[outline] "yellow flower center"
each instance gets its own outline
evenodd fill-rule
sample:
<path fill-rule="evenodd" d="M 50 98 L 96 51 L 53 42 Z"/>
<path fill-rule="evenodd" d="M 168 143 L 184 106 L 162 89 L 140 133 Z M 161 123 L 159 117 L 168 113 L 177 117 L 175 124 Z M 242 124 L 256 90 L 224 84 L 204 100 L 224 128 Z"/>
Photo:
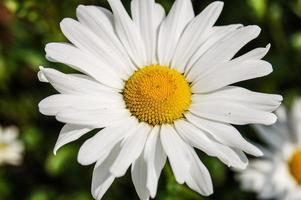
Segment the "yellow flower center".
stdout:
<path fill-rule="evenodd" d="M 289 168 L 291 173 L 294 178 L 298 183 L 299 184 L 301 184 L 301 149 L 298 149 L 293 155 L 289 163 Z"/>
<path fill-rule="evenodd" d="M 191 90 L 189 84 L 186 80 L 185 77 L 175 70 L 170 68 L 157 65 L 152 65 L 143 68 L 135 72 L 126 82 L 123 94 L 126 105 L 130 112 L 141 121 L 146 122 L 152 125 L 171 123 L 176 120 L 183 117 L 183 113 L 188 109 L 191 103 Z"/>
<path fill-rule="evenodd" d="M 7 148 L 8 146 L 8 144 L 4 143 L 0 143 L 0 150 L 3 150 Z"/>

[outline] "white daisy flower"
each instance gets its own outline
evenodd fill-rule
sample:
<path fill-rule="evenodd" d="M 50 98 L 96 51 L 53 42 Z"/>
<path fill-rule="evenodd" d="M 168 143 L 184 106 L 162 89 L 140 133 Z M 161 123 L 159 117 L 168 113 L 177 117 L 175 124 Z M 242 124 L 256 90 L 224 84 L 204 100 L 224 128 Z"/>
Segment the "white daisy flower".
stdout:
<path fill-rule="evenodd" d="M 22 141 L 17 138 L 19 133 L 17 128 L 12 126 L 4 128 L 0 126 L 0 165 L 9 164 L 13 165 L 17 165 L 21 164 L 23 155 L 24 147 L 24 145 Z"/>
<path fill-rule="evenodd" d="M 252 160 L 246 170 L 240 173 L 238 177 L 240 179 L 243 189 L 251 191 L 255 191 L 260 199 L 272 199 L 270 198 L 281 200 L 301 200 L 301 99 L 295 101 L 291 112 L 287 117 L 286 110 L 282 107 L 277 111 L 278 119 L 279 119 L 277 123 L 270 127 L 259 125 L 255 126 L 259 135 L 269 147 L 267 149 L 263 149 L 265 156 L 261 159 L 256 159 Z"/>
<path fill-rule="evenodd" d="M 71 19 L 64 19 L 60 25 L 64 34 L 72 44 L 52 43 L 46 45 L 46 57 L 51 61 L 65 63 L 83 74 L 65 74 L 50 68 L 41 68 L 39 75 L 41 81 L 49 82 L 60 93 L 49 97 L 40 102 L 39 107 L 41 113 L 54 116 L 60 121 L 67 124 L 62 129 L 55 147 L 54 152 L 67 143 L 75 140 L 92 130 L 102 128 L 98 133 L 86 141 L 79 150 L 78 162 L 84 165 L 96 163 L 92 183 L 92 193 L 95 199 L 101 199 L 116 177 L 122 177 L 130 166 L 133 182 L 140 199 L 155 198 L 158 181 L 162 169 L 168 159 L 176 179 L 178 183 L 185 183 L 192 189 L 203 195 L 209 195 L 213 192 L 210 174 L 198 157 L 193 147 L 200 149 L 211 156 L 215 156 L 229 166 L 244 169 L 248 162 L 244 152 L 261 157 L 262 152 L 244 139 L 231 124 L 241 125 L 250 123 L 273 124 L 277 117 L 272 113 L 280 104 L 282 96 L 258 93 L 236 86 L 228 86 L 234 83 L 267 75 L 272 72 L 271 64 L 262 60 L 270 46 L 255 49 L 243 55 L 233 58 L 244 45 L 259 35 L 260 30 L 259 26 L 243 26 L 238 24 L 223 26 L 213 26 L 223 7 L 223 2 L 214 2 L 196 17 L 190 0 L 176 0 L 167 17 L 162 6 L 151 0 L 132 0 L 131 5 L 131 18 L 119 0 L 108 0 L 113 12 L 101 7 L 80 5 L 77 10 L 78 21 Z"/>

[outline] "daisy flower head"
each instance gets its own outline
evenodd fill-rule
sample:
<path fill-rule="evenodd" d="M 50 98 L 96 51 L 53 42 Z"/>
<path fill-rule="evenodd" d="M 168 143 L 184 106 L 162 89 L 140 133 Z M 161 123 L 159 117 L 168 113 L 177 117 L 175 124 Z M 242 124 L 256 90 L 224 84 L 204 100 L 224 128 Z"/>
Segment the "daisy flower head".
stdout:
<path fill-rule="evenodd" d="M 108 0 L 112 12 L 102 7 L 80 5 L 77 9 L 77 20 L 67 18 L 60 23 L 62 31 L 72 44 L 62 43 L 51 43 L 46 45 L 46 56 L 50 61 L 63 63 L 81 72 L 80 74 L 64 74 L 54 69 L 42 67 L 38 75 L 41 81 L 48 82 L 60 93 L 42 100 L 39 105 L 40 112 L 46 115 L 55 116 L 57 120 L 66 124 L 62 129 L 54 149 L 54 153 L 62 146 L 95 129 L 102 129 L 82 145 L 78 154 L 78 163 L 85 165 L 95 164 L 92 183 L 92 193 L 95 199 L 101 199 L 116 177 L 122 177 L 130 166 L 133 183 L 140 199 L 155 198 L 158 180 L 167 158 L 178 183 L 185 183 L 193 190 L 203 195 L 209 195 L 213 192 L 210 174 L 199 158 L 194 148 L 200 149 L 208 155 L 216 157 L 229 166 L 240 169 L 245 168 L 248 162 L 244 152 L 260 157 L 262 153 L 257 147 L 246 141 L 231 124 L 240 125 L 252 123 L 273 124 L 277 118 L 272 112 L 281 104 L 282 96 L 254 92 L 237 86 L 228 86 L 234 83 L 267 75 L 272 72 L 272 67 L 268 62 L 261 60 L 269 50 L 269 46 L 255 49 L 241 56 L 235 56 L 244 45 L 259 35 L 260 30 L 259 26 L 243 26 L 238 24 L 223 26 L 214 25 L 221 12 L 223 6 L 223 2 L 214 2 L 209 5 L 196 17 L 190 0 L 176 0 L 167 16 L 163 7 L 152 0 L 131 0 L 131 16 L 127 13 L 120 0 Z"/>
<path fill-rule="evenodd" d="M 257 132 L 261 139 L 267 144 L 267 148 L 262 149 L 265 155 L 265 156 L 260 159 L 256 159 L 252 160 L 246 170 L 241 172 L 238 176 L 243 189 L 256 192 L 260 199 L 296 200 L 301 199 L 301 99 L 297 99 L 293 104 L 291 112 L 287 113 L 284 107 L 280 107 L 277 112 L 278 118 L 278 122 L 272 126 L 269 127 L 261 125 L 256 125 Z"/>
<path fill-rule="evenodd" d="M 20 165 L 22 161 L 24 146 L 23 142 L 17 138 L 19 133 L 17 128 L 13 126 L 3 128 L 5 127 L 0 126 L 0 165 L 10 164 L 11 165 Z"/>

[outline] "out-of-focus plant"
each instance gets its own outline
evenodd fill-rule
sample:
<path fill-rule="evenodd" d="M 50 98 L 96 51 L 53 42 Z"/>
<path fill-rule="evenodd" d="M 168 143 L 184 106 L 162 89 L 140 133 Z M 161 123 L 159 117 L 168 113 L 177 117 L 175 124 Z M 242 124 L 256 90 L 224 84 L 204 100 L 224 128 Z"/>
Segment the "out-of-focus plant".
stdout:
<path fill-rule="evenodd" d="M 37 108 L 38 102 L 44 97 L 54 93 L 52 88 L 38 82 L 36 75 L 39 65 L 50 66 L 55 65 L 44 60 L 44 47 L 46 43 L 56 41 L 65 41 L 59 27 L 59 22 L 66 17 L 75 17 L 75 11 L 78 4 L 90 4 L 108 7 L 106 0 L 28 0 L 24 1 L 16 0 L 1 0 L 0 5 L 0 123 L 6 125 L 16 124 L 20 129 L 21 137 L 27 146 L 23 165 L 16 167 L 0 166 L 0 200 L 7 200 L 91 200 L 90 192 L 91 168 L 76 165 L 76 153 L 81 144 L 86 138 L 60 150 L 56 157 L 52 153 L 53 146 L 57 138 L 57 134 L 61 126 L 51 118 L 41 117 Z M 301 94 L 301 4 L 301 0 L 233 0 L 225 2 L 225 7 L 222 15 L 217 24 L 230 24 L 242 21 L 244 25 L 251 24 L 259 24 L 262 29 L 261 36 L 246 47 L 241 52 L 245 52 L 249 49 L 271 43 L 271 50 L 265 58 L 273 64 L 274 72 L 271 76 L 248 83 L 248 88 L 263 92 L 280 93 L 288 100 L 284 102 L 291 102 L 296 96 Z M 209 197 L 201 197 L 186 187 L 177 184 L 171 174 L 169 166 L 165 168 L 159 183 L 158 200 L 174 200 L 231 199 L 250 200 L 255 198 L 253 194 L 240 191 L 238 185 L 233 178 L 233 172 L 216 160 L 200 154 L 211 174 L 215 185 L 215 193 Z M 103 199 L 120 199 L 129 200 L 138 199 L 130 180 L 130 175 L 117 180 L 105 195 Z M 210 1 L 206 0 L 193 0 L 194 7 L 197 12 L 203 9 Z M 254 133 L 250 128 L 244 128 L 240 130 L 245 136 L 256 140 Z M 158 0 L 168 11 L 174 0 Z M 69 69 L 61 65 L 56 65 L 56 67 L 65 71 Z M 124 0 L 125 5 L 129 9 L 130 1 Z"/>

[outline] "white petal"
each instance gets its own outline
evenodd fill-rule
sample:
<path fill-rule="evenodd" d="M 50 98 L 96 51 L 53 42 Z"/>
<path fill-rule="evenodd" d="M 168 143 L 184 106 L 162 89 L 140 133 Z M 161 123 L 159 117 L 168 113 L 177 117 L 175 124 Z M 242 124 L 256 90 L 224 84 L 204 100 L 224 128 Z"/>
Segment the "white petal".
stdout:
<path fill-rule="evenodd" d="M 263 58 L 268 52 L 271 46 L 269 43 L 265 48 L 257 48 L 243 55 L 236 58 L 237 61 L 244 60 L 259 60 Z"/>
<path fill-rule="evenodd" d="M 200 117 L 203 117 L 215 121 L 219 121 L 233 124 L 242 125 L 253 123 L 257 123 L 261 124 L 270 125 L 276 122 L 277 118 L 273 113 L 268 112 L 255 109 L 242 104 L 238 104 L 235 102 L 227 101 L 223 101 L 223 99 L 217 99 L 213 101 L 206 101 L 191 105 L 189 110 L 194 114 Z"/>
<path fill-rule="evenodd" d="M 123 6 L 120 0 L 108 0 L 114 14 L 115 24 L 115 28 L 120 40 L 123 44 L 129 55 L 137 66 L 145 66 L 146 64 L 146 57 L 145 48 L 141 34 L 138 28 L 133 22 Z"/>
<path fill-rule="evenodd" d="M 294 131 L 294 132 L 299 143 L 301 142 L 301 99 L 296 99 L 292 107 L 291 116 L 292 123 L 291 121 L 291 123 L 293 127 Z"/>
<path fill-rule="evenodd" d="M 261 191 L 265 186 L 265 181 L 266 183 L 265 177 L 266 179 L 266 175 L 259 171 L 251 170 L 248 169 L 239 174 L 238 179 L 239 179 L 241 183 L 241 187 L 245 190 L 250 191 L 248 190 L 255 191 Z"/>
<path fill-rule="evenodd" d="M 260 28 L 257 26 L 246 26 L 230 32 L 226 37 L 224 37 L 209 48 L 200 58 L 193 66 L 187 77 L 189 81 L 195 80 L 197 76 L 204 73 L 208 70 L 213 66 L 219 63 L 222 63 L 228 61 L 245 45 L 250 41 L 258 36 L 260 32 Z"/>
<path fill-rule="evenodd" d="M 153 23 L 154 28 L 156 31 L 156 37 L 158 34 L 158 28 L 161 23 L 166 16 L 165 10 L 164 9 L 160 4 L 156 3 L 155 4 L 154 13 L 153 18 L 154 16 Z M 157 41 L 155 41 L 155 42 L 157 46 Z M 155 51 L 156 52 L 157 52 L 156 48 Z"/>
<path fill-rule="evenodd" d="M 233 169 L 242 170 L 246 169 L 246 166 L 247 168 L 249 162 L 246 156 L 241 150 L 235 149 L 219 143 L 215 141 L 215 145 L 218 150 L 219 148 L 220 153 L 221 154 L 216 157 L 218 158 L 225 164 L 229 167 L 232 167 Z"/>
<path fill-rule="evenodd" d="M 134 22 L 140 30 L 141 34 L 145 47 L 146 59 L 147 57 L 146 65 L 150 65 L 153 64 L 153 59 L 155 55 L 155 51 L 156 31 L 154 28 L 154 21 L 153 23 L 154 17 L 155 1 L 153 0 L 132 0 L 131 5 L 132 17 Z"/>
<path fill-rule="evenodd" d="M 144 154 L 144 159 L 146 163 L 147 167 L 147 187 L 149 191 L 152 198 L 154 198 L 156 195 L 158 183 L 159 178 L 162 170 L 166 162 L 166 155 L 163 149 L 160 139 L 160 130 L 159 126 L 155 126 L 149 134 L 149 136 L 145 145 Z"/>
<path fill-rule="evenodd" d="M 91 126 L 95 128 L 101 128 L 109 125 L 114 123 L 116 121 L 121 120 L 125 118 L 129 118 L 131 115 L 127 109 L 115 109 L 111 108 L 107 109 L 107 108 L 84 110 L 86 109 L 74 108 L 66 108 L 56 114 L 56 119 L 61 122 L 66 123 L 76 124 L 83 125 Z"/>
<path fill-rule="evenodd" d="M 91 110 L 98 109 L 124 109 L 125 107 L 122 97 L 119 93 L 109 95 L 104 93 L 103 97 L 102 99 L 91 95 L 90 96 L 86 95 L 72 95 L 58 94 L 50 96 L 42 100 L 39 104 L 39 110 L 42 114 L 47 115 L 55 115 L 64 110 L 65 109 L 72 109 L 70 108 L 79 109 Z"/>
<path fill-rule="evenodd" d="M 275 124 L 271 126 L 255 125 L 254 127 L 258 135 L 264 142 L 268 144 L 271 149 L 277 149 L 279 150 L 283 148 L 284 143 L 291 142 L 295 142 L 294 139 L 296 140 L 296 138 L 290 137 L 289 131 L 290 133 L 290 131 L 286 123 L 280 123 L 278 122 Z"/>
<path fill-rule="evenodd" d="M 115 124 L 107 127 L 98 132 L 96 135 L 86 141 L 81 147 L 78 154 L 78 162 L 83 165 L 88 165 L 93 163 L 98 160 L 101 156 L 106 154 L 111 151 L 116 144 L 129 134 L 130 134 L 132 130 L 135 130 L 138 125 L 138 123 L 136 119 L 132 117 L 131 118 L 125 119 L 121 121 L 115 122 Z"/>
<path fill-rule="evenodd" d="M 296 187 L 297 188 L 292 188 L 290 191 L 285 194 L 283 198 L 285 198 L 282 200 L 297 200 L 301 199 L 301 192 L 300 188 Z"/>
<path fill-rule="evenodd" d="M 123 68 L 120 68 L 119 63 L 114 61 L 120 60 L 120 55 L 111 53 L 113 52 L 109 49 L 113 47 L 107 47 L 106 43 L 89 29 L 77 21 L 69 18 L 64 18 L 60 24 L 61 29 L 64 34 L 75 46 L 84 51 L 88 54 L 92 54 L 100 60 L 103 61 L 99 64 L 107 66 L 107 70 L 111 69 L 120 76 L 124 78 L 127 76 L 124 70 L 122 74 Z"/>
<path fill-rule="evenodd" d="M 154 46 L 153 53 L 152 64 L 158 64 L 157 45 L 158 47 L 158 36 L 159 28 L 162 22 L 166 16 L 165 10 L 164 9 L 160 4 L 156 3 L 155 4 L 154 8 L 153 21 L 153 28 L 155 31 L 155 35 Z"/>
<path fill-rule="evenodd" d="M 246 155 L 242 150 L 235 148 L 231 148 L 232 150 L 236 152 L 236 153 L 240 158 L 242 161 L 246 163 L 246 168 L 249 164 L 249 161 L 247 156 Z M 261 151 L 260 156 L 263 156 L 263 154 Z"/>
<path fill-rule="evenodd" d="M 98 168 L 94 170 L 95 176 L 94 174 L 93 177 L 100 179 L 98 184 L 99 184 L 97 188 L 93 191 L 92 192 L 92 196 L 97 200 L 101 200 L 106 191 L 107 191 L 114 181 L 115 180 L 114 176 L 108 173 L 109 174 L 103 174 L 103 172 L 95 172 L 96 171 L 100 170 L 102 171 L 105 169 L 99 168 Z M 93 179 L 92 178 L 92 182 L 93 184 Z M 104 166 L 99 166 L 102 167 Z M 95 182 L 96 182 L 96 180 L 94 181 Z"/>
<path fill-rule="evenodd" d="M 103 8 L 95 6 L 86 6 L 80 5 L 77 9 L 77 16 L 80 22 L 87 27 L 96 34 L 103 44 L 102 46 L 104 50 L 108 52 L 115 59 L 111 61 L 115 63 L 114 64 L 115 70 L 120 71 L 124 71 L 128 76 L 132 74 L 135 68 L 122 44 L 115 33 L 113 21 L 113 16 L 111 12 Z M 109 17 L 108 15 L 109 12 Z"/>
<path fill-rule="evenodd" d="M 250 154 L 257 156 L 262 155 L 261 151 L 255 146 L 245 140 L 241 135 L 234 127 L 229 124 L 214 121 L 205 119 L 203 118 L 197 117 L 190 113 L 186 113 L 185 115 L 186 119 L 199 128 L 207 132 L 213 136 L 217 141 L 228 146 L 240 149 Z"/>
<path fill-rule="evenodd" d="M 268 94 L 264 93 L 255 92 L 245 89 L 241 87 L 231 86 L 229 86 L 224 88 L 213 93 L 207 94 L 194 94 L 192 97 L 192 104 L 197 104 L 202 102 L 215 101 L 231 102 L 246 106 L 254 109 L 259 110 L 271 112 L 276 110 L 280 105 L 283 99 L 281 95 Z"/>
<path fill-rule="evenodd" d="M 286 109 L 282 104 L 275 112 L 278 118 L 278 122 L 285 123 L 287 123 L 288 120 L 287 111 Z"/>
<path fill-rule="evenodd" d="M 42 71 L 44 68 L 43 66 L 39 66 L 39 71 L 37 75 L 40 82 L 43 82 L 48 83 L 49 82 Z"/>
<path fill-rule="evenodd" d="M 61 130 L 58 138 L 54 148 L 53 152 L 56 156 L 56 153 L 60 148 L 66 144 L 76 140 L 85 134 L 93 129 L 94 128 L 86 127 L 88 126 L 83 126 L 71 124 L 66 124 Z"/>
<path fill-rule="evenodd" d="M 43 68 L 40 72 L 43 77 L 45 77 L 58 92 L 65 94 L 76 94 L 80 95 L 87 94 L 100 95 L 104 93 L 115 93 L 119 92 L 119 90 L 108 87 L 105 86 L 95 81 L 91 80 L 90 79 L 71 74 L 65 74 L 54 69 L 48 68 Z"/>
<path fill-rule="evenodd" d="M 193 93 L 204 93 L 211 92 L 226 86 L 242 81 L 256 78 L 268 75 L 273 71 L 271 64 L 265 61 L 259 60 L 252 60 L 237 62 L 233 59 L 232 61 L 221 64 L 214 66 L 204 74 L 200 74 L 197 78 L 192 85 L 192 89 Z"/>
<path fill-rule="evenodd" d="M 147 168 L 146 163 L 143 158 L 143 154 L 141 154 L 137 160 L 132 164 L 131 174 L 133 183 L 140 200 L 148 200 L 150 195 L 146 184 L 147 180 Z"/>
<path fill-rule="evenodd" d="M 220 26 L 216 26 L 212 27 L 210 31 L 208 31 L 206 38 L 204 42 L 196 51 L 189 60 L 188 64 L 186 65 L 185 72 L 185 76 L 189 73 L 191 69 L 197 61 L 198 60 L 199 60 L 202 55 L 206 52 L 214 45 L 229 34 L 242 26 L 241 24 L 231 24 L 233 25 Z M 193 70 L 202 70 L 204 66 L 200 66 Z"/>
<path fill-rule="evenodd" d="M 157 50 L 158 54 L 159 64 L 163 66 L 169 66 L 172 58 L 174 54 L 179 39 L 184 29 L 189 22 L 194 17 L 194 13 L 192 5 L 191 0 L 176 0 L 171 9 L 168 15 L 164 20 L 161 25 L 159 29 L 158 44 Z"/>
<path fill-rule="evenodd" d="M 223 2 L 218 2 L 218 1 L 210 4 L 197 16 L 188 24 L 183 33 L 176 48 L 175 54 L 172 60 L 171 67 L 177 69 L 180 73 L 184 72 L 185 67 L 191 57 L 199 47 L 203 43 L 207 37 L 208 32 L 209 32 L 219 16 L 222 10 L 223 6 Z"/>
<path fill-rule="evenodd" d="M 15 126 L 11 126 L 7 127 L 2 130 L 1 129 L 0 127 L 0 140 L 3 142 L 8 143 L 12 143 L 16 141 L 19 134 L 19 131 L 17 127 Z"/>
<path fill-rule="evenodd" d="M 216 148 L 218 148 L 222 153 L 218 157 L 221 161 L 229 167 L 231 167 L 234 169 L 239 170 L 243 170 L 247 167 L 249 162 L 247 156 L 240 150 L 229 147 L 225 145 L 219 144 L 221 143 L 216 143 Z"/>
<path fill-rule="evenodd" d="M 217 149 L 216 151 L 215 146 L 212 141 L 212 140 L 209 139 L 206 134 L 202 132 L 188 122 L 187 122 L 184 120 L 179 120 L 175 122 L 175 126 L 176 130 L 179 134 L 184 140 L 185 141 L 193 146 L 194 146 L 200 149 L 209 155 L 214 156 L 218 155 L 217 154 Z"/>
<path fill-rule="evenodd" d="M 200 149 L 209 155 L 217 157 L 223 162 L 229 166 L 232 166 L 236 168 L 243 169 L 245 168 L 247 163 L 238 156 L 237 153 L 232 150 L 232 149 L 217 142 L 207 136 L 206 133 L 196 127 L 190 123 L 185 121 L 186 120 L 179 120 L 175 122 L 176 129 L 177 131 L 184 140 L 189 144 Z"/>
<path fill-rule="evenodd" d="M 111 173 L 116 177 L 120 177 L 124 175 L 129 166 L 138 158 L 143 150 L 146 141 L 150 131 L 151 131 L 151 126 L 145 123 L 141 122 L 140 122 L 136 130 L 124 140 L 120 153 L 113 164 L 110 169 Z"/>
<path fill-rule="evenodd" d="M 132 0 L 131 5 L 131 10 L 133 21 L 137 26 L 140 32 L 145 46 L 146 59 L 146 64 L 149 65 L 156 64 L 158 63 L 157 54 L 157 46 L 158 28 L 165 16 L 165 10 L 160 4 L 156 3 L 152 0 Z M 143 66 L 138 66 L 141 67 L 145 67 Z"/>
<path fill-rule="evenodd" d="M 181 184 L 185 183 L 185 177 L 188 172 L 190 164 L 189 161 L 187 157 L 188 153 L 187 148 L 185 143 L 171 125 L 167 124 L 165 124 L 161 126 L 160 136 L 162 145 L 164 150 L 168 157 L 169 161 L 177 182 Z"/>
<path fill-rule="evenodd" d="M 207 169 L 202 162 L 201 162 L 193 148 L 187 145 L 187 148 L 190 152 L 188 156 L 191 164 L 189 171 L 187 174 L 186 178 L 186 182 L 189 187 L 197 192 L 202 195 L 207 196 L 208 196 L 213 193 L 213 187 L 209 171 Z"/>
<path fill-rule="evenodd" d="M 50 61 L 64 63 L 75 69 L 92 77 L 96 80 L 108 86 L 116 88 L 121 88 L 123 84 L 121 78 L 126 76 L 126 74 L 116 73 L 110 69 L 110 66 L 106 63 L 99 59 L 95 56 L 77 48 L 69 44 L 61 43 L 51 43 L 46 45 L 45 49 L 46 53 L 46 56 Z"/>
<path fill-rule="evenodd" d="M 108 156 L 104 161 L 97 162 L 95 166 L 93 171 L 91 192 L 93 196 L 96 200 L 100 200 L 111 185 L 113 182 L 115 178 L 110 172 L 109 169 L 112 164 L 120 151 L 120 146 L 118 143 L 112 150 L 110 154 Z"/>

